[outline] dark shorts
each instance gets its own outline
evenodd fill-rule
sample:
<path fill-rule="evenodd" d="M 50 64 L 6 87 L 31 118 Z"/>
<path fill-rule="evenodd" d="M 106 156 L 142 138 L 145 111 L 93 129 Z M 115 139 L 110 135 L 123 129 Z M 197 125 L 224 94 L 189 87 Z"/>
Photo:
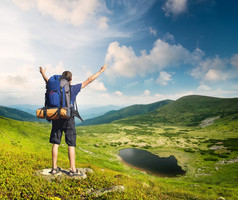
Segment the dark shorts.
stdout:
<path fill-rule="evenodd" d="M 74 117 L 71 117 L 71 118 L 67 120 L 65 119 L 53 120 L 52 123 L 52 127 L 50 139 L 50 143 L 56 144 L 60 144 L 61 143 L 62 133 L 65 132 L 65 140 L 69 147 L 70 146 L 76 146 L 76 134 Z"/>

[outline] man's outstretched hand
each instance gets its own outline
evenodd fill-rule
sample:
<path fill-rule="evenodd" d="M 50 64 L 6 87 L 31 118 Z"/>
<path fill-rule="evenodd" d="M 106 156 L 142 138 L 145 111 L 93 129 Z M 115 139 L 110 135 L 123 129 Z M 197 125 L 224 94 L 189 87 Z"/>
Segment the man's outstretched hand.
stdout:
<path fill-rule="evenodd" d="M 46 68 L 44 70 L 40 65 L 39 70 L 41 74 L 45 74 Z"/>
<path fill-rule="evenodd" d="M 45 76 L 46 67 L 44 70 L 40 65 L 39 70 L 42 76 L 46 83 L 48 82 L 48 79 L 46 75 Z"/>
<path fill-rule="evenodd" d="M 107 64 L 104 64 L 101 68 L 100 73 L 101 71 L 101 73 L 105 71 L 107 67 Z"/>

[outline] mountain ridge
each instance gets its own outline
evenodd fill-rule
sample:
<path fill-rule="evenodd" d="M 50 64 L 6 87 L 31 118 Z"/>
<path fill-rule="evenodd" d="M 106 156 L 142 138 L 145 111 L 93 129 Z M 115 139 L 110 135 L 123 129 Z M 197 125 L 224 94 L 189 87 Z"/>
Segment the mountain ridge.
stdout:
<path fill-rule="evenodd" d="M 91 119 L 85 120 L 81 125 L 80 123 L 81 126 L 92 125 L 96 125 L 101 124 L 110 123 L 113 121 L 128 117 L 133 116 L 139 115 L 154 111 L 155 110 L 163 106 L 172 102 L 172 100 L 164 100 L 162 101 L 156 102 L 149 104 L 137 104 L 125 107 L 116 111 L 114 110 L 108 112 L 101 116 L 96 117 Z"/>
<path fill-rule="evenodd" d="M 0 106 L 0 116 L 6 117 L 12 119 L 22 121 L 40 122 L 44 122 L 43 121 L 42 119 L 38 119 L 36 116 L 24 111 L 22 111 L 18 109 L 2 106 Z"/>
<path fill-rule="evenodd" d="M 220 116 L 221 118 L 229 115 L 238 114 L 238 98 L 220 98 L 208 96 L 194 95 L 191 95 L 182 97 L 177 100 L 158 109 L 148 114 L 122 119 L 115 122 L 128 123 L 137 123 L 142 122 L 151 124 L 156 123 L 164 123 L 181 125 L 192 126 L 197 126 L 204 120 L 210 117 Z"/>

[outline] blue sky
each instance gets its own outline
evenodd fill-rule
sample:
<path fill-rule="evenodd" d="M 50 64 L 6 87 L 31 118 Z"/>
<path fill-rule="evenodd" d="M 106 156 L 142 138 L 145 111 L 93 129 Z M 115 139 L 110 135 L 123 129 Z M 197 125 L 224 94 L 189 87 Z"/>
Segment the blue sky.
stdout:
<path fill-rule="evenodd" d="M 73 72 L 73 84 L 84 81 L 89 76 L 97 72 L 104 63 L 108 64 L 108 69 L 93 83 L 84 89 L 78 96 L 78 104 L 82 106 L 118 105 L 145 104 L 168 99 L 175 100 L 183 96 L 194 94 L 229 98 L 238 96 L 238 42 L 237 38 L 238 32 L 238 1 L 234 0 L 224 1 L 218 0 L 88 0 L 1 0 L 0 5 L 1 18 L 0 23 L 0 38 L 1 90 L 0 105 L 27 104 L 33 104 L 44 105 L 44 99 L 45 85 L 38 71 L 39 66 L 46 67 L 46 73 L 49 77 L 55 74 L 61 74 L 65 69 Z"/>

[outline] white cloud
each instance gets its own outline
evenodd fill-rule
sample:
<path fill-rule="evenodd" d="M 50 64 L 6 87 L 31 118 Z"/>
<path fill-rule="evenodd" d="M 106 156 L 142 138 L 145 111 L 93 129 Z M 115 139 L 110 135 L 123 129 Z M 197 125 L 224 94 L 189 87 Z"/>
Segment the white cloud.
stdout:
<path fill-rule="evenodd" d="M 229 97 L 227 96 L 234 97 L 238 95 L 238 94 L 237 90 L 229 90 L 231 91 L 221 89 L 217 88 L 219 89 L 209 90 L 201 90 L 187 91 L 177 92 L 179 93 L 165 94 L 157 93 L 153 94 L 149 91 L 145 90 L 142 94 L 133 96 L 125 95 L 123 95 L 119 96 L 120 93 L 115 94 L 117 93 L 104 92 L 95 94 L 96 93 L 90 93 L 86 92 L 87 89 L 79 94 L 78 100 L 79 98 L 79 104 L 81 105 L 88 104 L 100 106 L 98 105 L 107 105 L 111 104 L 116 105 L 124 105 L 122 106 L 137 104 L 147 104 L 156 102 L 168 99 L 172 100 L 176 100 L 184 96 L 193 95 L 202 95 L 218 97 Z M 94 101 L 96 97 L 97 101 Z"/>
<path fill-rule="evenodd" d="M 147 91 L 146 94 L 142 93 L 141 95 L 131 96 L 125 95 L 121 95 L 121 93 L 107 93 L 109 92 L 99 94 L 82 92 L 79 95 L 78 99 L 80 99 L 81 104 L 103 105 L 107 105 L 111 104 L 116 105 L 124 105 L 142 104 L 146 104 L 155 102 L 160 100 L 159 98 L 153 95 L 152 97 L 150 94 L 151 93 Z M 94 98 L 95 99 L 96 97 L 97 101 L 95 102 Z"/>
<path fill-rule="evenodd" d="M 23 65 L 16 70 L 11 72 L 2 73 L 0 74 L 1 84 L 0 93 L 2 94 L 0 100 L 0 104 L 4 105 L 15 104 L 22 104 L 20 103 L 29 104 L 41 104 L 41 102 L 43 106 L 44 96 L 45 84 L 39 72 L 38 73 L 38 68 L 32 65 Z M 4 100 L 7 99 L 7 101 Z"/>
<path fill-rule="evenodd" d="M 100 81 L 97 79 L 95 80 L 87 86 L 85 87 L 87 87 L 87 91 L 91 90 L 89 91 L 91 92 L 103 92 L 107 91 L 107 88 L 105 87 L 104 83 Z"/>
<path fill-rule="evenodd" d="M 207 82 L 218 82 L 236 78 L 238 77 L 238 68 L 236 67 L 238 62 L 238 54 L 233 55 L 230 59 L 222 58 L 218 55 L 213 58 L 208 57 L 206 58 L 204 53 L 201 49 L 197 48 L 192 52 L 188 50 L 179 44 L 171 44 L 160 39 L 158 39 L 154 44 L 153 48 L 148 53 L 143 49 L 137 56 L 132 47 L 122 46 L 117 42 L 112 42 L 108 47 L 107 53 L 105 59 L 105 63 L 108 63 L 110 67 L 106 72 L 106 74 L 112 77 L 118 77 L 122 76 L 130 78 L 137 76 L 145 76 L 154 73 L 160 73 L 160 74 L 156 82 L 162 85 L 166 85 L 171 79 L 171 75 L 166 72 L 161 72 L 168 68 L 175 67 L 179 66 L 180 67 L 184 65 L 188 65 L 193 68 L 189 73 L 192 77 L 199 80 L 201 85 Z"/>
<path fill-rule="evenodd" d="M 0 88 L 0 92 L 2 95 L 0 99 L 0 105 L 25 104 L 44 105 L 45 83 L 39 71 L 39 67 L 32 65 L 23 65 L 16 70 L 12 72 L 2 73 L 0 74 L 0 78 L 2 81 L 2 87 Z M 104 84 L 100 79 L 96 79 L 90 84 L 85 88 L 81 92 L 83 97 L 85 96 L 86 101 L 82 102 L 85 104 L 93 103 L 91 104 L 99 104 L 104 102 L 104 104 L 109 104 L 109 102 L 104 100 L 108 99 L 107 89 Z M 65 64 L 61 61 L 55 66 L 50 65 L 52 64 L 47 64 L 42 68 L 46 67 L 46 75 L 49 79 L 53 75 L 58 74 L 62 74 L 63 71 L 65 71 Z M 73 76 L 73 84 L 80 82 L 77 75 Z M 117 91 L 114 96 L 120 97 L 125 95 Z M 87 77 L 92 74 L 89 70 L 83 77 Z M 83 103 L 81 102 L 81 94 L 79 103 Z"/>
<path fill-rule="evenodd" d="M 4 4 L 0 6 L 0 12 L 2 17 L 0 19 L 1 30 L 0 33 L 0 44 L 1 42 L 0 51 L 0 64 L 1 66 L 10 67 L 14 64 L 21 62 L 28 62 L 32 63 L 35 59 L 33 54 L 32 52 L 32 48 L 30 42 L 31 37 L 29 32 L 25 24 L 22 20 L 21 16 L 17 11 L 13 9 L 9 6 Z"/>
<path fill-rule="evenodd" d="M 208 86 L 203 84 L 204 85 L 200 85 L 197 89 L 198 90 L 204 91 L 208 91 L 212 89 Z"/>
<path fill-rule="evenodd" d="M 109 25 L 108 24 L 109 19 L 106 17 L 101 17 L 98 22 L 98 25 L 99 29 L 106 30 L 104 29 L 108 29 Z"/>
<path fill-rule="evenodd" d="M 216 58 L 208 58 L 205 60 L 200 60 L 200 61 L 195 68 L 191 71 L 190 75 L 195 78 L 198 79 L 199 79 L 203 82 L 210 82 L 223 81 L 229 78 L 229 74 L 226 72 L 222 72 L 226 70 L 227 66 L 227 61 L 226 59 L 222 59 L 218 56 L 214 57 Z"/>
<path fill-rule="evenodd" d="M 67 0 L 29 0 L 12 0 L 16 5 L 25 10 L 33 9 L 34 8 L 38 10 L 42 15 L 49 16 L 53 18 L 57 21 L 59 22 L 63 22 L 77 26 L 85 23 L 89 19 L 95 17 L 99 11 L 103 11 L 105 8 L 103 4 L 101 4 L 100 0 L 86 0 L 88 1 L 82 0 L 73 1 Z"/>
<path fill-rule="evenodd" d="M 186 91 L 177 93 L 169 94 L 155 94 L 154 97 L 157 98 L 157 102 L 158 101 L 169 99 L 172 100 L 176 100 L 184 96 L 192 95 L 196 94 L 195 92 L 191 91 Z"/>
<path fill-rule="evenodd" d="M 2 95 L 0 99 L 0 104 L 6 105 L 15 104 L 39 104 L 44 105 L 45 83 L 39 71 L 39 67 L 34 65 L 26 64 L 20 66 L 15 70 L 8 72 L 1 73 L 0 76 L 2 87 L 0 88 L 0 92 Z M 64 66 L 63 62 L 59 62 L 57 66 L 53 66 L 49 64 L 47 64 L 42 68 L 46 68 L 46 75 L 49 79 L 53 74 L 61 74 L 64 70 Z M 9 101 L 5 101 L 6 98 Z"/>
<path fill-rule="evenodd" d="M 217 89 L 205 90 L 199 90 L 195 91 L 196 94 L 201 95 L 210 96 L 222 98 L 232 98 L 237 97 L 238 93 L 237 90 L 231 90 L 233 89 L 227 90 L 225 90 L 221 88 L 215 88 Z"/>
<path fill-rule="evenodd" d="M 87 88 L 82 90 L 87 93 L 93 93 L 97 92 L 101 93 L 102 92 L 106 92 L 107 90 L 107 89 L 102 81 L 100 81 L 100 78 L 98 78 L 96 79 L 84 88 Z M 71 84 L 78 83 L 80 83 L 84 81 L 89 78 L 89 77 L 93 75 L 93 73 L 89 70 L 87 70 L 84 74 L 84 75 L 79 78 L 76 74 L 75 79 L 73 74 L 73 80 L 75 82 Z M 85 68 L 85 66 L 82 67 Z"/>
<path fill-rule="evenodd" d="M 155 30 L 151 27 L 149 27 L 149 30 L 151 35 L 156 36 L 157 35 L 157 31 Z"/>
<path fill-rule="evenodd" d="M 46 64 L 46 65 L 41 67 L 46 68 L 46 73 L 49 75 L 47 76 L 51 76 L 55 74 L 61 75 L 65 70 L 64 64 L 61 60 L 54 68 L 51 64 Z"/>
<path fill-rule="evenodd" d="M 152 93 L 148 90 L 145 90 L 144 93 L 145 96 L 148 96 Z"/>
<path fill-rule="evenodd" d="M 196 65 L 201 62 L 203 58 L 205 55 L 205 54 L 201 49 L 197 48 L 192 52 L 192 64 L 195 65 Z"/>
<path fill-rule="evenodd" d="M 187 0 L 166 0 L 166 2 L 162 8 L 165 12 L 166 17 L 167 16 L 171 16 L 172 15 L 174 16 L 182 13 L 186 11 L 187 9 Z"/>
<path fill-rule="evenodd" d="M 174 35 L 170 34 L 171 33 L 166 33 L 163 37 L 165 41 L 169 41 L 174 42 L 175 40 Z"/>
<path fill-rule="evenodd" d="M 123 96 L 123 93 L 119 91 L 114 92 L 114 94 L 118 96 Z"/>
<path fill-rule="evenodd" d="M 131 77 L 135 75 L 136 74 L 136 70 L 133 65 L 131 66 L 132 63 L 135 62 L 136 56 L 132 48 L 130 47 L 128 48 L 125 46 L 120 47 L 118 42 L 113 42 L 109 45 L 107 53 L 105 60 L 105 63 L 108 63 L 110 67 L 110 70 L 107 70 L 106 73 L 112 72 L 117 73 L 119 74 L 117 75 L 122 75 L 124 76 Z M 113 63 L 112 65 L 109 63 Z"/>
<path fill-rule="evenodd" d="M 108 63 L 111 69 L 107 71 L 107 74 L 117 76 L 133 77 L 137 75 L 143 76 L 147 74 L 159 71 L 167 67 L 172 67 L 177 66 L 182 63 L 187 63 L 192 62 L 193 56 L 189 51 L 180 45 L 171 45 L 168 43 L 159 39 L 155 43 L 148 55 L 145 51 L 141 51 L 141 55 L 137 56 L 132 48 L 133 47 L 120 46 L 118 42 L 113 42 L 108 46 L 107 55 L 106 53 L 105 63 Z"/>
<path fill-rule="evenodd" d="M 164 86 L 168 84 L 168 82 L 172 80 L 171 78 L 171 74 L 168 73 L 164 71 L 160 72 L 160 74 L 156 81 L 156 83 L 157 83 Z"/>
<path fill-rule="evenodd" d="M 213 69 L 209 69 L 209 70 L 205 75 L 204 80 L 207 81 L 213 81 L 211 82 L 223 80 L 225 79 L 224 75 L 223 77 L 221 71 Z"/>

